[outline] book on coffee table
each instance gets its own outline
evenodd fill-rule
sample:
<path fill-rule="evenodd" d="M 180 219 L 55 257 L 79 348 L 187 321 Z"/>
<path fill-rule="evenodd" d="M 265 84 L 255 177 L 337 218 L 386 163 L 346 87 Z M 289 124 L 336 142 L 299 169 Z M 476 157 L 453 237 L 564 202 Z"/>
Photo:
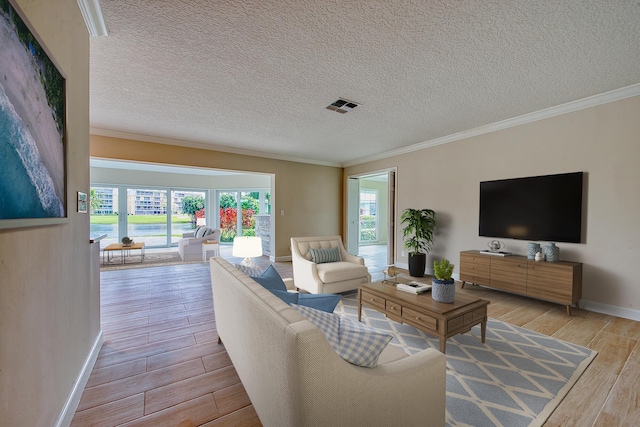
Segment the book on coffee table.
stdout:
<path fill-rule="evenodd" d="M 418 294 L 431 290 L 431 285 L 426 284 L 413 281 L 406 283 L 398 283 L 396 286 L 398 290 L 400 290 L 411 293 Z"/>

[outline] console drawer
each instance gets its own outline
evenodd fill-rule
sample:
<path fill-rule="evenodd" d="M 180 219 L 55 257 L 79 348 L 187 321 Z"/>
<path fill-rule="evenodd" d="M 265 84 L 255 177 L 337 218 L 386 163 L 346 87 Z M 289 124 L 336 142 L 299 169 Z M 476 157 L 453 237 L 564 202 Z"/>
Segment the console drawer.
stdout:
<path fill-rule="evenodd" d="M 387 300 L 386 301 L 386 311 L 390 313 L 394 314 L 398 316 L 401 316 L 402 312 L 402 307 L 400 304 Z"/>
<path fill-rule="evenodd" d="M 402 312 L 402 318 L 408 322 L 412 322 L 417 324 L 430 330 L 437 331 L 438 325 L 437 319 L 422 313 L 420 313 L 407 307 L 403 307 Z"/>
<path fill-rule="evenodd" d="M 382 309 L 380 310 L 385 310 L 386 306 L 386 300 L 373 294 L 362 291 L 361 302 L 370 306 L 376 307 Z"/>

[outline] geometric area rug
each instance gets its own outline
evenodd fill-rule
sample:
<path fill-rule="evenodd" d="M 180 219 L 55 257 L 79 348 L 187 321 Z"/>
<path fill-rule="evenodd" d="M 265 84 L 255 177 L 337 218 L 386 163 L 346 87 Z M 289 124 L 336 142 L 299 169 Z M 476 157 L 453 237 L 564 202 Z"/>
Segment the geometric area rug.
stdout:
<path fill-rule="evenodd" d="M 494 319 L 488 318 L 485 344 L 481 343 L 479 324 L 466 333 L 449 338 L 446 346 L 447 368 L 446 391 L 446 426 L 502 427 L 529 427 L 542 426 L 596 356 L 596 351 L 570 343 Z M 390 320 L 375 310 L 363 306 L 362 321 L 371 326 L 389 333 L 394 337 L 389 344 L 402 348 L 410 355 L 427 348 L 439 349 L 438 339 L 407 325 Z M 334 311 L 357 322 L 357 294 L 349 294 L 344 296 Z"/>

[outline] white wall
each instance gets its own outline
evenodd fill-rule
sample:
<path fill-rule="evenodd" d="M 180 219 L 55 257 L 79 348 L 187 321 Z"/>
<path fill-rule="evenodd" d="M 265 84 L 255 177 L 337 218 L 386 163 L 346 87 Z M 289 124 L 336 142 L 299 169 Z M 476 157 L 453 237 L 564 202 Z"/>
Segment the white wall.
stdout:
<path fill-rule="evenodd" d="M 67 192 L 68 222 L 60 225 L 0 230 L 0 424 L 4 426 L 55 426 L 74 389 L 92 350 L 100 335 L 99 283 L 92 287 L 90 274 L 89 215 L 76 212 L 76 192 L 89 192 L 89 36 L 76 1 L 62 0 L 17 0 L 31 25 L 51 54 L 66 78 Z"/>

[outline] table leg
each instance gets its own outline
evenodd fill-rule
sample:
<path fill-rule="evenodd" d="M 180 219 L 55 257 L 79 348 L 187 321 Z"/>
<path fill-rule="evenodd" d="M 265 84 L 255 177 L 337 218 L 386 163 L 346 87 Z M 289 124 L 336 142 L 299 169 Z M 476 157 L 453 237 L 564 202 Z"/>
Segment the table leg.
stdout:
<path fill-rule="evenodd" d="M 481 323 L 481 342 L 484 343 L 485 343 L 486 332 L 487 318 L 488 317 L 484 317 L 483 321 Z"/>
<path fill-rule="evenodd" d="M 360 323 L 361 319 L 362 306 L 361 299 L 361 292 L 358 288 L 358 320 Z"/>
<path fill-rule="evenodd" d="M 440 349 L 441 353 L 445 354 L 446 350 L 446 337 L 440 337 L 439 339 L 440 345 Z"/>

